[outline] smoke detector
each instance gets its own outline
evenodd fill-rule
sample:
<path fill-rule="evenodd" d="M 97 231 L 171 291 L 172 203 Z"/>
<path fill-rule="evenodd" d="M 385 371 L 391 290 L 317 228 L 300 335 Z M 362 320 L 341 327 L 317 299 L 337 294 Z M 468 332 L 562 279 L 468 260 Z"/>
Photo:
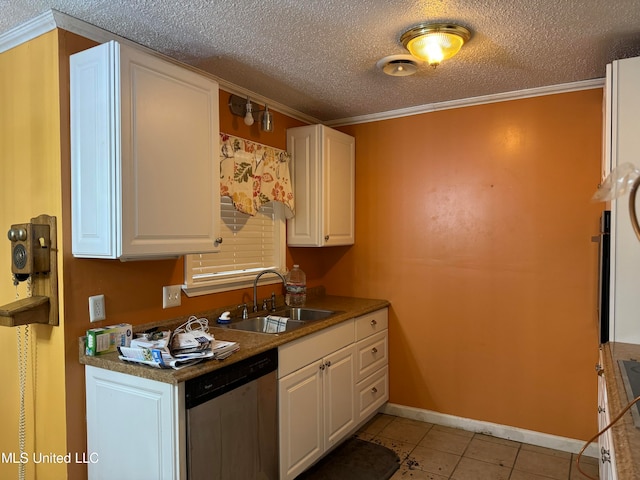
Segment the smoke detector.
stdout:
<path fill-rule="evenodd" d="M 414 56 L 399 54 L 385 57 L 379 60 L 375 65 L 386 74 L 392 76 L 408 76 L 414 74 L 417 70 L 419 61 Z"/>

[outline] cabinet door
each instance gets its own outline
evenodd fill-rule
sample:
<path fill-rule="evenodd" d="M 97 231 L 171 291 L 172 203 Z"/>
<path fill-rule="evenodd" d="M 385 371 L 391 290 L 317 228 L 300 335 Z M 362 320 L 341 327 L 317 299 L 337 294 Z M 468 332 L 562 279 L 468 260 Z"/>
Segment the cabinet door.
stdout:
<path fill-rule="evenodd" d="M 285 479 L 294 478 L 321 456 L 324 451 L 323 444 L 323 422 L 322 390 L 323 372 L 325 368 L 323 360 L 319 360 L 280 379 L 279 384 L 280 455 L 280 478 Z"/>
<path fill-rule="evenodd" d="M 355 139 L 343 133 L 323 126 L 323 189 L 324 211 L 322 234 L 322 243 L 327 246 L 338 245 L 354 245 L 355 180 Z"/>
<path fill-rule="evenodd" d="M 70 113 L 72 228 L 72 252 L 75 257 L 117 258 L 119 254 L 116 243 L 119 228 L 121 203 L 119 180 L 120 143 L 118 127 L 113 120 L 119 117 L 117 78 L 120 50 L 116 42 L 109 42 L 70 56 Z"/>
<path fill-rule="evenodd" d="M 219 194 L 219 147 L 218 92 L 217 83 L 199 74 L 124 45 L 121 49 L 121 77 L 122 185 L 122 256 L 199 253 L 215 251 L 220 217 Z"/>
<path fill-rule="evenodd" d="M 322 192 L 320 184 L 321 164 L 320 126 L 309 125 L 311 126 L 298 127 L 287 130 L 287 148 L 292 157 L 291 168 L 295 205 L 295 216 L 287 221 L 287 239 L 289 245 L 297 246 L 319 246 L 318 242 L 321 235 L 321 200 L 320 196 Z"/>
<path fill-rule="evenodd" d="M 130 259 L 134 258 L 173 257 L 185 254 L 217 251 L 220 217 L 219 194 L 219 146 L 218 87 L 216 82 L 191 70 L 133 48 L 112 41 L 73 55 L 70 60 L 72 215 L 72 253 L 77 257 Z"/>
<path fill-rule="evenodd" d="M 325 450 L 342 440 L 356 424 L 356 414 L 354 390 L 355 384 L 355 345 L 350 345 L 324 358 L 324 400 Z"/>
<path fill-rule="evenodd" d="M 295 202 L 295 216 L 288 221 L 287 236 L 288 244 L 292 246 L 318 246 L 349 245 L 354 243 L 355 169 L 355 138 L 322 125 L 311 125 L 287 130 L 287 148 L 293 157 L 292 168 Z"/>
<path fill-rule="evenodd" d="M 186 478 L 185 450 L 179 440 L 184 438 L 184 423 L 182 419 L 184 391 L 176 386 L 86 365 L 87 445 L 87 454 L 89 478 L 96 479 L 116 478 L 133 480 L 142 478 L 169 479 Z"/>

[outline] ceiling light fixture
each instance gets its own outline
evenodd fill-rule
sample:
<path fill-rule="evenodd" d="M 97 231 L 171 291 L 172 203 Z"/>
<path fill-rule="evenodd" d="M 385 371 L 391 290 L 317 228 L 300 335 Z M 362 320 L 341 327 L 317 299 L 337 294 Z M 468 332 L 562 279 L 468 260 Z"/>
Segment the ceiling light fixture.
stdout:
<path fill-rule="evenodd" d="M 466 28 L 458 25 L 446 23 L 434 23 L 432 24 L 420 24 L 403 33 L 400 40 L 407 50 L 414 56 L 425 61 L 434 67 L 438 66 L 441 62 L 454 56 L 460 49 L 471 37 L 471 32 Z"/>
<path fill-rule="evenodd" d="M 268 132 L 272 132 L 274 127 L 273 122 L 273 115 L 267 106 L 262 110 L 259 105 L 250 101 L 249 97 L 245 98 L 232 94 L 229 98 L 228 104 L 232 114 L 243 117 L 245 125 L 250 126 L 261 117 L 260 126 L 263 131 Z"/>

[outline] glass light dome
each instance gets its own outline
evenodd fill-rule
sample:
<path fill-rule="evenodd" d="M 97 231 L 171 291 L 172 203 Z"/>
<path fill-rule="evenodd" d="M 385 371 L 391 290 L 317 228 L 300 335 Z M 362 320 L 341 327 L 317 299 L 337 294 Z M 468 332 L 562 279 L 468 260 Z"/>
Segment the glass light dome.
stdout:
<path fill-rule="evenodd" d="M 440 64 L 444 60 L 451 58 L 460 50 L 464 43 L 470 39 L 471 35 L 469 31 L 465 28 L 457 25 L 447 24 L 421 24 L 405 32 L 401 37 L 401 41 L 413 56 L 425 61 L 434 67 Z"/>

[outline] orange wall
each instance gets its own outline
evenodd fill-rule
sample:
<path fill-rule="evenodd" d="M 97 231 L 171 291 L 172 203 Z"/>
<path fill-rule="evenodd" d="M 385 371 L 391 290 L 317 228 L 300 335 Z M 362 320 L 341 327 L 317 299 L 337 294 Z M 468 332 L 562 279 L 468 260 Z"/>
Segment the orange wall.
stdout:
<path fill-rule="evenodd" d="M 292 249 L 293 260 L 320 278 L 329 293 L 390 299 L 390 402 L 583 440 L 595 433 L 596 380 L 593 371 L 598 346 L 596 330 L 597 246 L 590 237 L 597 234 L 600 205 L 589 201 L 599 182 L 602 128 L 602 89 L 475 106 L 340 128 L 356 137 L 356 245 L 350 248 L 319 250 Z"/>
<path fill-rule="evenodd" d="M 597 345 L 595 329 L 596 248 L 589 238 L 596 232 L 599 207 L 588 200 L 599 179 L 601 124 L 601 90 L 581 92 L 466 108 L 341 128 L 356 136 L 356 246 L 324 249 L 288 249 L 288 264 L 301 263 L 311 285 L 324 284 L 330 293 L 385 298 L 391 300 L 391 402 L 578 438 L 586 438 L 594 429 L 595 380 L 591 376 Z M 248 300 L 249 289 L 193 298 L 182 297 L 182 307 L 162 310 L 161 286 L 183 283 L 182 260 L 128 262 L 72 258 L 70 251 L 70 213 L 68 125 L 68 94 L 63 87 L 61 97 L 62 138 L 61 159 L 66 407 L 68 452 L 85 451 L 84 368 L 78 363 L 78 338 L 91 326 L 123 322 L 138 324 L 181 316 Z M 286 147 L 285 129 L 302 123 L 274 112 L 275 132 L 267 134 L 245 124 L 226 109 L 227 93 L 220 92 L 221 130 L 279 148 Z M 61 32 L 61 83 L 66 85 L 67 53 L 88 47 L 86 40 Z M 88 322 L 87 296 L 104 293 L 108 320 L 95 325 Z M 69 478 L 84 478 L 87 470 L 71 464 Z"/>

